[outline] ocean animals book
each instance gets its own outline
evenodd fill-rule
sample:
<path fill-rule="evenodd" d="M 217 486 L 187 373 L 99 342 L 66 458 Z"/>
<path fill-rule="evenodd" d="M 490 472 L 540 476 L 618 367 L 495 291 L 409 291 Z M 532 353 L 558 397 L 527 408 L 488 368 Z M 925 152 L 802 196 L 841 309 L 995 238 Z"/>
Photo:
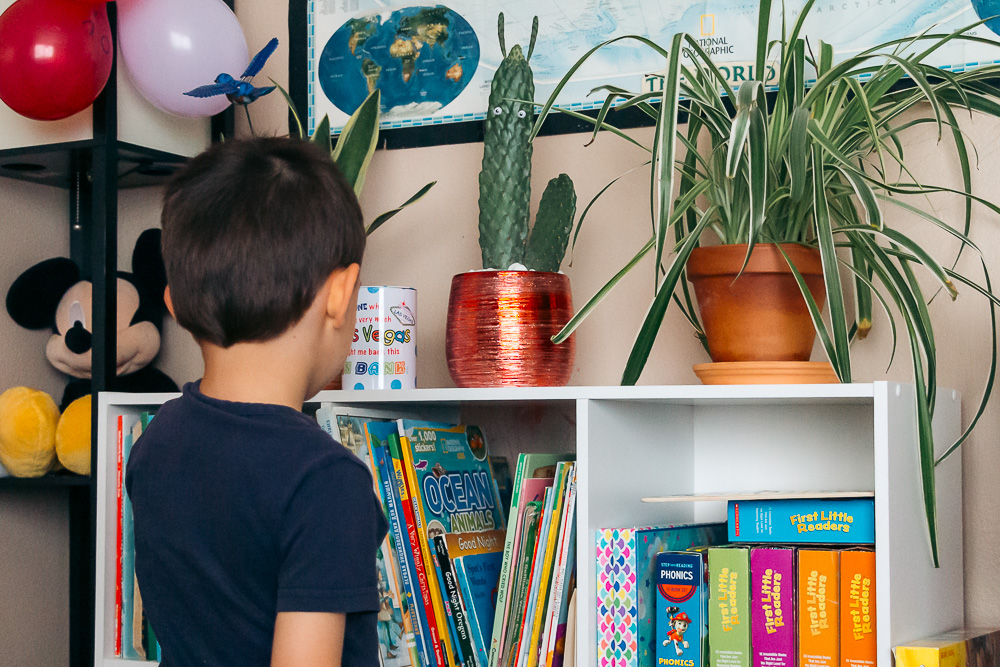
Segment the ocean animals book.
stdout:
<path fill-rule="evenodd" d="M 655 638 L 656 583 L 657 579 L 656 557 L 660 552 L 685 550 L 697 546 L 723 544 L 726 536 L 726 523 L 713 523 L 676 526 L 605 528 L 597 531 L 597 562 L 596 566 L 598 667 L 656 667 Z"/>

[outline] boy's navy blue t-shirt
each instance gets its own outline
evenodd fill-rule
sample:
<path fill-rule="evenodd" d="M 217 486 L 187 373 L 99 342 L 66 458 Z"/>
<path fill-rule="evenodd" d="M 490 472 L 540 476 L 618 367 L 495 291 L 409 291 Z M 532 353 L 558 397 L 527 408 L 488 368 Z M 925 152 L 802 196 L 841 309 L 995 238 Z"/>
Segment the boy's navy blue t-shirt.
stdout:
<path fill-rule="evenodd" d="M 198 382 L 185 385 L 182 397 L 163 404 L 130 452 L 125 483 L 134 513 L 135 567 L 145 612 L 161 643 L 163 667 L 198 665 L 269 665 L 277 612 L 346 612 L 343 665 L 378 666 L 377 612 L 379 604 L 375 554 L 387 528 L 367 467 L 345 448 L 335 443 L 313 420 L 290 407 L 222 401 L 200 394 Z"/>

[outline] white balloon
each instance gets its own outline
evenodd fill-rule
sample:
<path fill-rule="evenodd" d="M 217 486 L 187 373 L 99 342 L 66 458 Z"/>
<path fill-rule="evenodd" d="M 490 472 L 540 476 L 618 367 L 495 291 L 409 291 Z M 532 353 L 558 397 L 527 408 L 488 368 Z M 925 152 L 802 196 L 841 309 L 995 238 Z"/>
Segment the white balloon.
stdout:
<path fill-rule="evenodd" d="M 183 93 L 203 85 L 211 84 L 220 73 L 227 73 L 238 79 L 249 62 L 249 52 L 243 32 L 234 14 L 222 0 L 118 0 L 118 38 L 123 59 L 131 80 L 145 99 L 162 110 L 175 115 L 190 117 L 211 116 L 224 110 L 231 102 L 223 95 L 206 98 L 194 98 Z"/>

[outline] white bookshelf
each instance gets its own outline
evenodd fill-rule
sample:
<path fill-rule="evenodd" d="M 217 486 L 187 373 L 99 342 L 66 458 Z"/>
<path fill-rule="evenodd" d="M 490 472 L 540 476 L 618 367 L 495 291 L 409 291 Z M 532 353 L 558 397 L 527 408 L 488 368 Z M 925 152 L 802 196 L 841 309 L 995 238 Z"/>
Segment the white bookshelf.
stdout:
<path fill-rule="evenodd" d="M 873 491 L 876 507 L 878 665 L 889 667 L 891 646 L 963 625 L 961 456 L 952 456 L 937 469 L 940 568 L 933 568 L 923 516 L 912 386 L 881 382 L 843 385 L 679 386 L 453 389 L 321 392 L 312 401 L 339 405 L 352 413 L 466 421 L 483 426 L 493 454 L 506 455 L 513 464 L 519 451 L 576 451 L 578 466 L 578 666 L 596 666 L 595 536 L 597 528 L 677 522 L 725 520 L 725 502 L 642 502 L 642 498 L 686 494 L 732 494 L 758 490 L 782 492 Z M 119 414 L 135 418 L 173 395 L 100 394 L 99 438 L 102 445 L 98 470 L 95 665 L 106 667 L 131 663 L 113 658 L 116 520 L 115 427 Z M 939 447 L 944 448 L 960 433 L 960 397 L 955 391 L 940 390 L 934 428 Z"/>

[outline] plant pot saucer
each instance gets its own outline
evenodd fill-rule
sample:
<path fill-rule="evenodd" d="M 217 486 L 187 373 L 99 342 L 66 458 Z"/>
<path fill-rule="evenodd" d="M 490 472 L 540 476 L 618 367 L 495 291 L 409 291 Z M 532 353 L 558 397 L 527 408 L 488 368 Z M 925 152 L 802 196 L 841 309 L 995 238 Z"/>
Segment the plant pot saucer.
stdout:
<path fill-rule="evenodd" d="M 789 361 L 785 362 L 775 361 L 751 361 L 747 362 L 723 362 L 696 364 L 692 369 L 704 385 L 732 384 L 818 384 L 839 383 L 839 379 L 829 362 Z"/>

